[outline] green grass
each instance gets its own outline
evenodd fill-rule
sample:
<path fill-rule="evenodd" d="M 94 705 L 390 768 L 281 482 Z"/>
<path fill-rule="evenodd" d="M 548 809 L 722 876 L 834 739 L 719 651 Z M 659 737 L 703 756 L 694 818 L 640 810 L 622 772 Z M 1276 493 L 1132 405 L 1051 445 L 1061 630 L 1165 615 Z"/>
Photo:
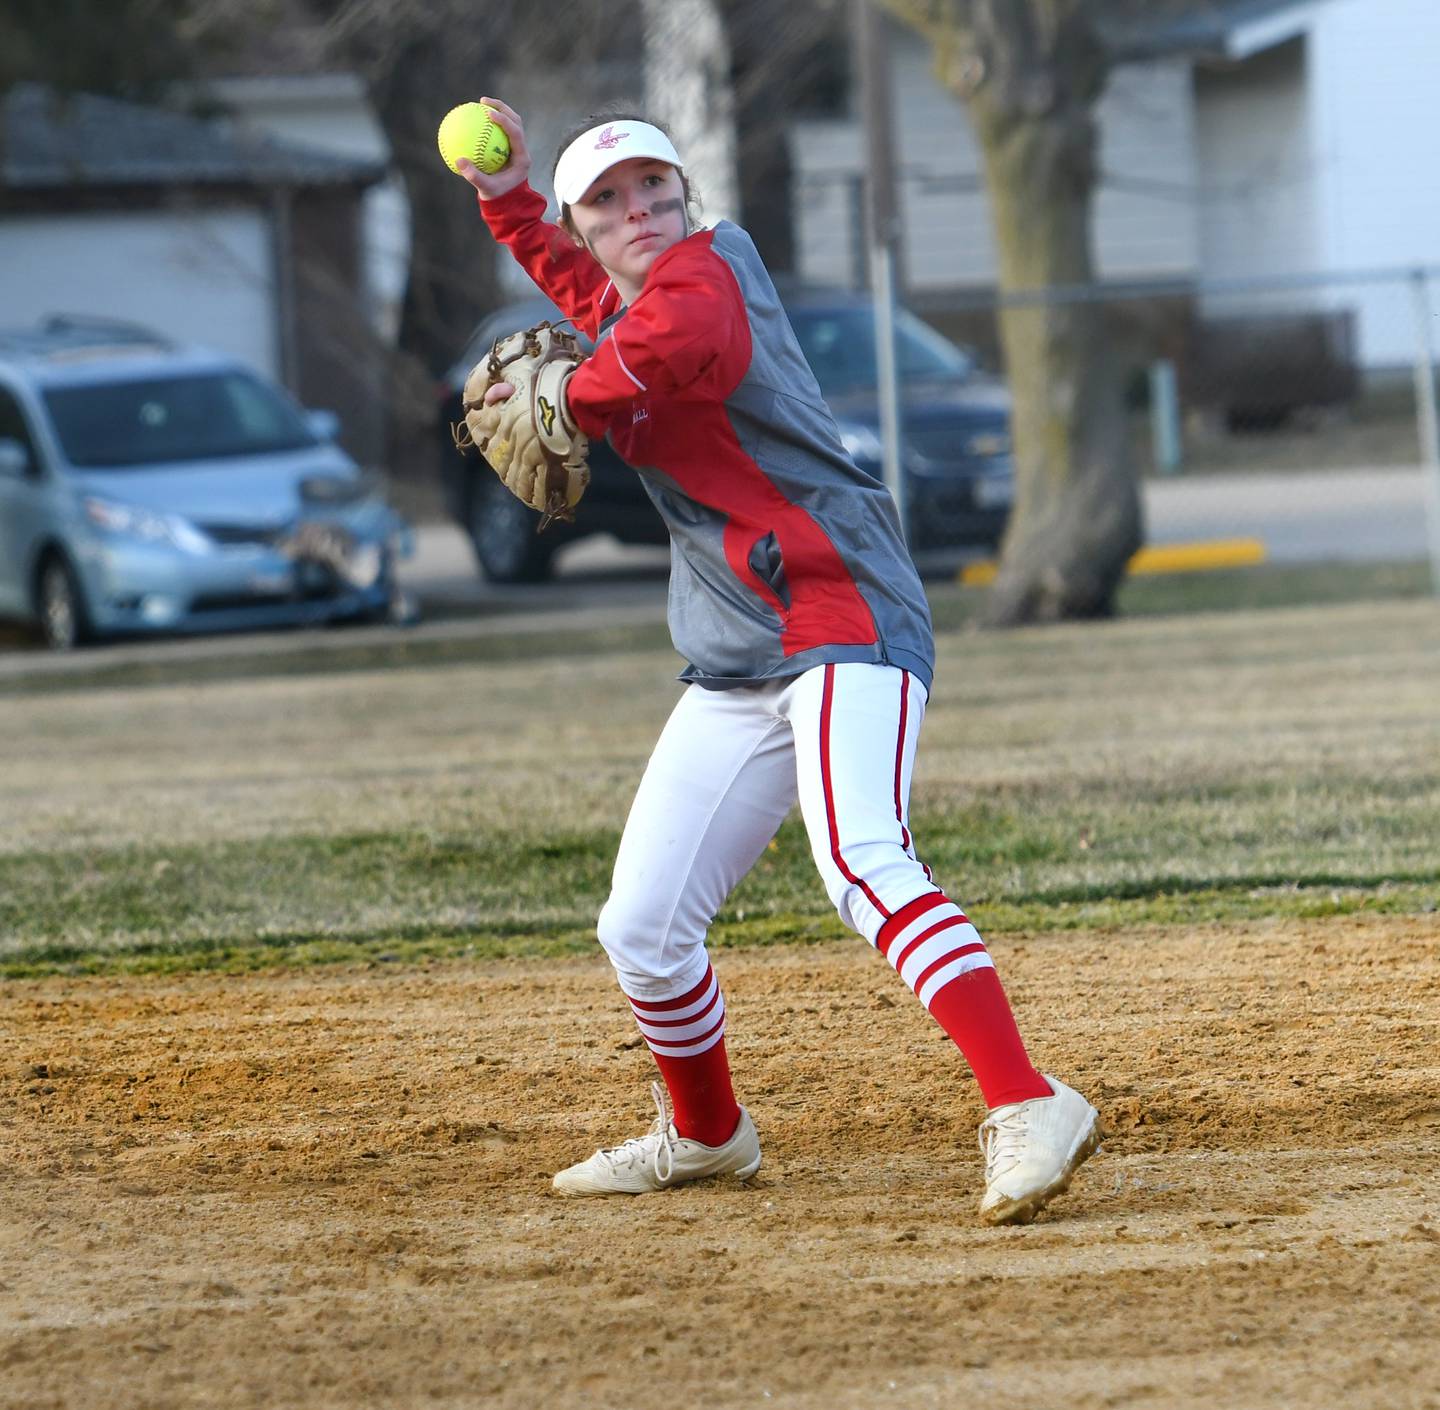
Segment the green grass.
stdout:
<path fill-rule="evenodd" d="M 234 969 L 340 961 L 388 962 L 438 956 L 524 956 L 588 951 L 630 794 L 677 691 L 671 652 L 622 636 L 603 652 L 530 639 L 526 655 L 371 662 L 338 672 L 96 685 L 0 700 L 0 728 L 11 745 L 0 795 L 0 975 Z M 911 821 L 922 855 L 988 934 L 1434 910 L 1440 895 L 1440 608 L 1402 596 L 1392 601 L 1162 616 L 998 634 L 945 630 L 917 768 Z M 844 938 L 814 873 L 802 828 L 793 816 L 718 917 L 716 944 L 810 943 Z"/>
<path fill-rule="evenodd" d="M 414 834 L 276 838 L 260 844 L 118 849 L 89 855 L 31 854 L 0 858 L 0 974 L 14 978 L 54 972 L 237 970 L 287 963 L 457 955 L 511 956 L 581 952 L 593 947 L 593 918 L 604 899 L 617 833 L 598 831 L 548 840 L 433 841 Z M 1290 830 L 1291 854 L 1280 840 L 1261 857 L 1243 856 L 1243 835 L 1216 842 L 1198 855 L 1176 856 L 1144 834 L 1145 813 L 1129 819 L 1097 807 L 1085 811 L 1088 823 L 1111 819 L 1104 860 L 1084 828 L 1072 833 L 1047 811 L 1001 818 L 986 806 L 965 817 L 930 815 L 912 819 L 936 874 L 964 879 L 963 895 L 972 915 L 993 932 L 1093 929 L 1244 919 L 1432 909 L 1440 899 L 1440 875 L 1414 832 L 1440 823 L 1434 798 L 1413 827 L 1391 827 L 1390 866 L 1367 862 L 1354 847 L 1337 848 L 1319 820 Z M 803 829 L 793 819 L 720 914 L 715 939 L 722 945 L 839 938 L 844 933 L 818 886 Z"/>

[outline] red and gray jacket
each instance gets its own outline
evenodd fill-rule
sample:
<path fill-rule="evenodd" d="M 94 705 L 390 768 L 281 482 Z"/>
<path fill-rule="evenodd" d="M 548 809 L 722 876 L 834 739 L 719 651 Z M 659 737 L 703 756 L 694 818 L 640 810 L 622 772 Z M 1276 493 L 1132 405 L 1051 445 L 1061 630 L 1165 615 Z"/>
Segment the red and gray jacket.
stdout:
<path fill-rule="evenodd" d="M 675 646 L 690 663 L 681 678 L 713 689 L 795 675 L 828 661 L 887 663 L 912 672 L 929 688 L 934 656 L 928 607 L 887 490 L 852 463 L 755 247 L 746 232 L 728 221 L 692 235 L 664 252 L 651 266 L 642 292 L 627 309 L 600 264 L 544 218 L 545 199 L 526 185 L 480 206 L 487 223 L 546 295 L 599 344 L 594 355 L 572 376 L 567 397 L 574 418 L 591 437 L 607 436 L 621 458 L 637 470 L 673 541 L 668 618 Z"/>

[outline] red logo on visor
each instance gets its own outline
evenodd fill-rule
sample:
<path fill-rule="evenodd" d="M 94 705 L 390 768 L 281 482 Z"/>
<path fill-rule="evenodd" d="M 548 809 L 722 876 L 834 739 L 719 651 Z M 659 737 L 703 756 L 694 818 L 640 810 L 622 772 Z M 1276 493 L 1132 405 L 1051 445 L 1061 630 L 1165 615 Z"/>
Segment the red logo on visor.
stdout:
<path fill-rule="evenodd" d="M 600 134 L 595 144 L 595 150 L 605 150 L 612 149 L 618 145 L 621 140 L 631 135 L 623 132 L 616 133 L 612 126 L 607 126 Z"/>

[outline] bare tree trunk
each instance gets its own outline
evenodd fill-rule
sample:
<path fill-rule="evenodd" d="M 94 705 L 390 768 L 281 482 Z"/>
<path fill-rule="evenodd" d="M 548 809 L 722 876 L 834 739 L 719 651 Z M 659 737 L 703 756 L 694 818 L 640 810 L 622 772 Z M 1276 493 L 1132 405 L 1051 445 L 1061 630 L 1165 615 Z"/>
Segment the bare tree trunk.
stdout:
<path fill-rule="evenodd" d="M 645 43 L 647 109 L 670 129 L 703 202 L 707 223 L 737 218 L 736 139 L 728 35 L 714 0 L 642 0 Z"/>
<path fill-rule="evenodd" d="M 1069 302 L 1003 309 L 1000 330 L 1014 401 L 1014 435 L 1019 473 L 1017 500 L 985 616 L 992 625 L 1107 615 L 1129 559 L 1142 541 L 1139 499 L 1124 413 L 1123 374 L 1107 341 L 1102 308 L 1095 303 Z M 1085 0 L 982 0 L 975 6 L 976 53 L 988 71 L 975 88 L 970 104 L 984 153 L 1003 290 L 1087 284 L 1092 281 L 1091 216 L 1098 136 L 1091 110 L 1104 81 L 1101 57 Z"/>
<path fill-rule="evenodd" d="M 1000 332 L 1012 399 L 1018 494 L 984 619 L 992 626 L 1109 615 L 1128 561 L 1143 539 L 1139 495 L 1124 413 L 1122 368 L 1108 340 L 1101 306 L 1083 302 L 1028 302 L 1016 298 L 1001 309 Z M 1092 111 L 1105 83 L 1105 58 L 1097 32 L 1095 0 L 885 0 L 889 9 L 933 40 L 942 81 L 968 101 L 981 145 L 998 251 L 1001 293 L 1090 284 L 1094 277 L 1091 219 L 1098 135 Z"/>

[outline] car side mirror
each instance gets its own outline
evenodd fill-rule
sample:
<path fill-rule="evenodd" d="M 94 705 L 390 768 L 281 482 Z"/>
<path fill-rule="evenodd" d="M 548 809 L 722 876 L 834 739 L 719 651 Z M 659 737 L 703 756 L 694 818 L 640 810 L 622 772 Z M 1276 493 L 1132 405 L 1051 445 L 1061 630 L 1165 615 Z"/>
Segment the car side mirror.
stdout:
<path fill-rule="evenodd" d="M 337 439 L 341 428 L 341 422 L 339 416 L 331 410 L 313 409 L 305 412 L 307 425 L 313 434 L 322 441 L 333 441 Z"/>
<path fill-rule="evenodd" d="M 7 437 L 0 437 L 0 474 L 22 479 L 29 473 L 31 466 L 31 459 L 29 451 L 19 440 Z"/>

